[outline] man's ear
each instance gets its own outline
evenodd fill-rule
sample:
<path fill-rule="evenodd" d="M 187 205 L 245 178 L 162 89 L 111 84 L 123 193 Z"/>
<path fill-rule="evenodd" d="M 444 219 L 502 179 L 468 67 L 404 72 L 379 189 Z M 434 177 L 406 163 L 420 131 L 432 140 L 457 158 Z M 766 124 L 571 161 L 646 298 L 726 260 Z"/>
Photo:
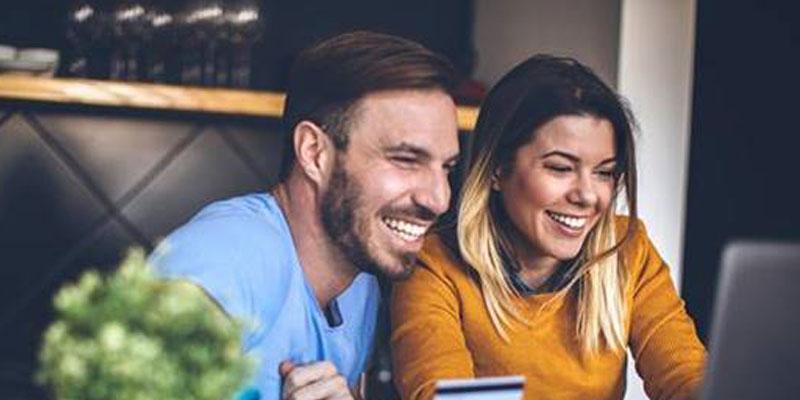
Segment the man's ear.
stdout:
<path fill-rule="evenodd" d="M 333 159 L 335 150 L 331 139 L 319 126 L 312 122 L 308 121 L 301 121 L 295 127 L 293 133 L 294 149 L 296 157 L 296 164 L 303 174 L 311 180 L 319 184 L 328 176 L 331 162 Z"/>

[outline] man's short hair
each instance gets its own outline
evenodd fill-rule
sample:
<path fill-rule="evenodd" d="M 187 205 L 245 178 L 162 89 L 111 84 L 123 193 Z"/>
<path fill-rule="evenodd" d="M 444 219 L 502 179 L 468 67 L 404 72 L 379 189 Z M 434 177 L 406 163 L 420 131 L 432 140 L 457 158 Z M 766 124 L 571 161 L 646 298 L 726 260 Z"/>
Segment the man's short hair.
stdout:
<path fill-rule="evenodd" d="M 297 124 L 305 120 L 318 124 L 332 139 L 337 149 L 346 149 L 348 142 L 348 123 L 354 112 L 359 100 L 370 93 L 386 90 L 419 89 L 439 89 L 452 95 L 455 82 L 453 67 L 448 60 L 415 42 L 391 35 L 362 31 L 340 35 L 321 42 L 301 52 L 290 71 L 286 100 L 282 122 L 285 130 L 284 149 L 279 179 L 283 181 L 287 178 L 294 164 L 293 131 Z"/>

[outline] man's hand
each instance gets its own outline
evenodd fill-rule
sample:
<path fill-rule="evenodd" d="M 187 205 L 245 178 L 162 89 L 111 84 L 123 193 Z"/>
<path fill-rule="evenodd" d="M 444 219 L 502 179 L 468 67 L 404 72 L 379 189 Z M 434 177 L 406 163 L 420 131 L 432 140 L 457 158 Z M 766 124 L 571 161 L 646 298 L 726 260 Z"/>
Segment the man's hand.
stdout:
<path fill-rule="evenodd" d="M 278 368 L 283 379 L 282 400 L 303 400 L 340 399 L 353 400 L 352 395 L 346 381 L 338 372 L 333 364 L 327 361 L 296 365 L 289 361 L 283 361 Z"/>

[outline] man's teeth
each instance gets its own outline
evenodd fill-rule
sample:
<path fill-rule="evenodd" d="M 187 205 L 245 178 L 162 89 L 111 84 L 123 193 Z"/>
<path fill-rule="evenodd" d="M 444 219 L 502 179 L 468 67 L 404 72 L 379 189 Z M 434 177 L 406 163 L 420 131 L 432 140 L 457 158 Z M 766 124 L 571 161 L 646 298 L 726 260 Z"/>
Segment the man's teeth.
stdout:
<path fill-rule="evenodd" d="M 424 235 L 427 228 L 424 226 L 393 218 L 384 217 L 383 220 L 388 227 L 404 239 L 411 241 L 415 240 Z"/>
<path fill-rule="evenodd" d="M 570 228 L 575 229 L 580 229 L 584 227 L 588 219 L 584 217 L 573 217 L 548 211 L 547 214 L 554 220 Z"/>

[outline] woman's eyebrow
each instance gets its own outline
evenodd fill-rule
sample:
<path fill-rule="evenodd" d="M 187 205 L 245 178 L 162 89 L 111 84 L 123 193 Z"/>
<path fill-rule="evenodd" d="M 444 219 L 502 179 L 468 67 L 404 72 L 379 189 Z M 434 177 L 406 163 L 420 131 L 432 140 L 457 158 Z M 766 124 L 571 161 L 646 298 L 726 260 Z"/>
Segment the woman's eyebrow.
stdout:
<path fill-rule="evenodd" d="M 579 162 L 580 158 L 576 155 L 560 150 L 552 150 L 542 155 L 541 158 L 547 158 L 553 156 L 560 156 L 568 159 L 574 162 Z"/>
<path fill-rule="evenodd" d="M 611 163 L 616 163 L 616 157 L 611 157 L 598 163 L 598 166 L 600 166 Z"/>
<path fill-rule="evenodd" d="M 547 158 L 553 156 L 558 156 L 566 158 L 573 162 L 578 163 L 582 161 L 578 156 L 562 150 L 553 150 L 544 154 L 541 158 Z M 607 164 L 617 162 L 616 157 L 611 157 L 604 160 L 596 165 L 600 166 Z"/>

